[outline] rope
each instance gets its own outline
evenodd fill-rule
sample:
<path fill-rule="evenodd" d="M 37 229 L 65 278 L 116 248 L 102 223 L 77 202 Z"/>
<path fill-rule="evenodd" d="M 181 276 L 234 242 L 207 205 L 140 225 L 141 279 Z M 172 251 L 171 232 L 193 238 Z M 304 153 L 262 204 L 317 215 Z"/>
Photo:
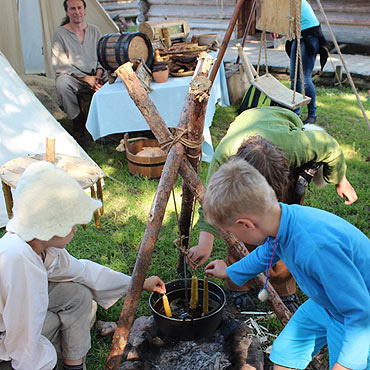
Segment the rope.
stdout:
<path fill-rule="evenodd" d="M 262 42 L 263 34 L 265 31 L 263 31 L 261 35 L 261 39 L 259 47 L 259 51 L 257 67 L 256 75 L 255 80 L 257 80 L 259 76 L 260 63 L 261 57 L 262 46 Z"/>
<path fill-rule="evenodd" d="M 257 80 L 259 76 L 260 63 L 261 59 L 262 47 L 264 48 L 265 56 L 265 64 L 266 74 L 269 74 L 268 65 L 267 48 L 266 31 L 263 31 L 261 34 L 261 38 L 260 42 L 259 51 L 258 61 L 256 75 L 255 79 L 257 82 Z"/>
<path fill-rule="evenodd" d="M 189 251 L 184 249 L 182 241 L 187 238 L 183 235 L 179 237 L 181 238 L 176 239 L 173 243 L 178 250 L 184 255 L 188 255 Z M 180 242 L 180 246 L 179 244 Z"/>
<path fill-rule="evenodd" d="M 304 99 L 305 97 L 305 93 L 304 82 L 303 71 L 301 51 L 301 46 L 300 42 L 301 34 L 301 13 L 300 9 L 300 5 L 299 1 L 301 0 L 296 0 L 295 2 L 296 24 L 296 41 L 297 39 L 296 54 L 295 66 L 294 77 L 294 87 L 293 92 L 292 103 L 295 103 L 295 98 L 297 86 L 298 68 L 300 71 L 301 77 L 301 81 L 302 93 Z"/>
<path fill-rule="evenodd" d="M 184 136 L 189 133 L 188 129 L 184 129 L 177 127 L 175 127 L 171 130 L 174 131 L 174 135 L 171 131 L 172 134 L 169 139 L 163 142 L 160 142 L 159 145 L 163 151 L 164 150 L 168 155 L 168 153 L 172 147 L 173 146 L 177 143 L 181 143 L 183 145 L 187 148 L 192 149 L 200 149 L 204 141 L 204 136 L 202 135 L 200 139 L 198 141 L 194 141 L 190 140 L 185 137 Z M 191 158 L 197 158 L 200 156 L 198 155 L 194 155 L 194 156 L 187 153 L 187 156 Z"/>
<path fill-rule="evenodd" d="M 268 74 L 269 73 L 268 68 L 267 51 L 267 46 L 266 35 L 266 31 L 263 31 L 263 39 L 265 55 L 265 64 L 266 74 Z"/>

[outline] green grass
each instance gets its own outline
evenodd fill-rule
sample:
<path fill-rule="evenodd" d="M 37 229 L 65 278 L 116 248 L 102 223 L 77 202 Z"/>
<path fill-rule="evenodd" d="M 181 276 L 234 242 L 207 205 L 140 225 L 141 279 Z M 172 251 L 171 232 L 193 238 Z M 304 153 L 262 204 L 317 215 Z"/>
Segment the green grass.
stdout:
<path fill-rule="evenodd" d="M 69 251 L 78 258 L 87 258 L 127 274 L 132 273 L 145 229 L 148 215 L 158 184 L 158 180 L 149 180 L 129 173 L 125 154 L 116 151 L 117 142 L 108 139 L 103 143 L 87 142 L 84 148 L 109 177 L 105 177 L 104 202 L 104 214 L 101 218 L 101 229 L 97 230 L 92 222 L 88 225 L 86 231 L 80 230 L 68 247 Z M 355 97 L 349 89 L 340 90 L 328 88 L 317 88 L 317 98 L 319 122 L 326 130 L 336 138 L 344 151 L 348 166 L 347 177 L 358 193 L 359 200 L 351 206 L 345 206 L 342 200 L 336 194 L 334 186 L 329 186 L 319 191 L 311 186 L 306 194 L 305 204 L 330 211 L 344 218 L 359 228 L 370 238 L 370 178 L 369 174 L 370 132 L 362 116 Z M 153 253 L 148 275 L 159 275 L 165 282 L 179 278 L 176 268 L 178 253 L 173 244 L 178 235 L 174 204 L 171 196 L 166 212 L 160 234 Z M 103 369 L 111 347 L 111 338 L 99 339 L 93 329 L 92 336 L 92 347 L 87 358 L 88 370 Z M 237 106 L 224 108 L 217 107 L 211 130 L 214 147 L 218 144 L 236 114 Z M 108 310 L 98 309 L 98 319 L 108 321 L 117 321 L 122 309 L 123 299 Z M 142 292 L 136 316 L 151 315 L 148 303 L 149 292 Z M 224 242 L 217 240 L 212 258 L 224 258 L 226 253 Z M 181 207 L 181 179 L 178 179 L 175 189 L 177 208 Z M 370 100 L 368 95 L 363 92 L 360 97 L 370 117 Z M 267 323 L 277 334 L 281 328 L 280 323 L 273 320 Z M 200 177 L 205 180 L 208 164 L 202 163 Z M 197 243 L 198 231 L 196 226 L 192 234 L 191 246 Z M 64 120 L 63 125 L 70 131 L 70 122 Z M 203 276 L 202 268 L 195 271 L 199 278 Z M 223 281 L 216 281 L 222 285 Z"/>

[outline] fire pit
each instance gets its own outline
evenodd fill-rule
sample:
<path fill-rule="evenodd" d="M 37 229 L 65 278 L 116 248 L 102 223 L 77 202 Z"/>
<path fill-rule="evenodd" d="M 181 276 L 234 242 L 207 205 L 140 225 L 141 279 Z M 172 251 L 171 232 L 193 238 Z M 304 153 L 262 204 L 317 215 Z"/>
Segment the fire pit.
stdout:
<path fill-rule="evenodd" d="M 224 291 L 216 284 L 212 282 L 208 282 L 209 299 L 209 312 L 205 315 L 198 310 L 192 311 L 188 309 L 189 300 L 191 293 L 191 279 L 178 279 L 170 282 L 166 284 L 167 295 L 172 309 L 174 313 L 173 317 L 167 317 L 164 312 L 162 297 L 159 293 L 152 293 L 149 299 L 149 303 L 159 332 L 159 336 L 163 339 L 180 340 L 191 340 L 208 337 L 212 335 L 218 327 L 222 319 L 222 314 L 226 299 Z M 199 280 L 198 290 L 199 294 L 199 301 L 203 300 L 203 291 L 204 280 Z"/>

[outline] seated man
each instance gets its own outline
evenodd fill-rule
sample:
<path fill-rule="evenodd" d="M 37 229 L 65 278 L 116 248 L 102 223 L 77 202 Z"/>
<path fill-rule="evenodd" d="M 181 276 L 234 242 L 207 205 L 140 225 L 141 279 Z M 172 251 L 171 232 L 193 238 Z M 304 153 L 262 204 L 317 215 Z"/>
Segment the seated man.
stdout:
<path fill-rule="evenodd" d="M 246 110 L 240 114 L 230 126 L 227 133 L 218 146 L 216 150 L 208 171 L 207 182 L 222 164 L 235 154 L 249 162 L 259 170 L 265 177 L 274 190 L 278 200 L 288 203 L 292 203 L 294 190 L 290 178 L 290 172 L 300 173 L 299 169 L 315 162 L 322 163 L 324 179 L 326 183 L 335 184 L 338 195 L 347 198 L 345 204 L 351 204 L 357 200 L 357 194 L 345 176 L 346 166 L 343 153 L 338 143 L 332 137 L 322 130 L 303 130 L 303 123 L 295 113 L 287 109 L 279 107 L 263 107 Z M 295 281 L 283 263 L 279 261 L 274 267 L 270 274 L 270 281 L 288 308 L 293 312 L 297 309 L 299 302 L 295 294 L 296 290 Z M 204 221 L 201 210 L 198 224 L 200 233 L 198 245 L 190 248 L 187 258 L 189 264 L 193 267 L 198 267 L 204 264 L 210 256 L 212 251 L 214 238 L 218 234 L 216 229 Z M 227 279 L 226 285 L 230 291 L 231 296 L 237 307 L 244 310 L 253 308 L 252 300 L 248 293 L 251 287 L 250 281 L 240 288 Z M 239 259 L 238 254 L 229 247 L 227 253 L 227 263 L 230 265 Z M 248 251 L 254 250 L 256 246 L 247 245 Z"/>
<path fill-rule="evenodd" d="M 66 13 L 66 17 L 63 21 L 61 26 L 57 28 L 53 38 L 52 49 L 52 63 L 56 76 L 56 87 L 58 95 L 68 116 L 73 122 L 73 129 L 72 133 L 75 138 L 79 139 L 84 135 L 86 118 L 80 108 L 79 94 L 86 92 L 94 92 L 102 86 L 103 80 L 103 69 L 98 61 L 97 50 L 97 45 L 101 35 L 100 30 L 94 25 L 89 25 L 84 22 L 84 18 L 86 14 L 86 4 L 85 0 L 64 0 L 64 8 Z"/>

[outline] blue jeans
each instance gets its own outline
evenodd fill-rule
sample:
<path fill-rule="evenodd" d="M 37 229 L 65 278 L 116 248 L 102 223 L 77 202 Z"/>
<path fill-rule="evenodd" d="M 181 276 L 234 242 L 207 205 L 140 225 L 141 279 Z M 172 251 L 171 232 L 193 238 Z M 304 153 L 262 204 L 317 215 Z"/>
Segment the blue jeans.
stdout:
<path fill-rule="evenodd" d="M 308 117 L 316 117 L 316 93 L 314 85 L 312 81 L 312 75 L 313 69 L 315 64 L 316 56 L 319 50 L 319 41 L 318 37 L 309 35 L 305 37 L 310 39 L 311 42 L 314 49 L 314 54 L 308 54 L 306 46 L 301 37 L 301 51 L 303 70 L 304 82 L 305 94 L 312 99 L 308 106 Z M 290 72 L 291 88 L 293 91 L 294 87 L 295 64 L 296 58 L 297 40 L 293 40 L 290 56 Z M 297 76 L 297 86 L 296 91 L 302 93 L 301 78 L 300 69 L 298 69 Z M 294 112 L 300 115 L 300 107 Z"/>

